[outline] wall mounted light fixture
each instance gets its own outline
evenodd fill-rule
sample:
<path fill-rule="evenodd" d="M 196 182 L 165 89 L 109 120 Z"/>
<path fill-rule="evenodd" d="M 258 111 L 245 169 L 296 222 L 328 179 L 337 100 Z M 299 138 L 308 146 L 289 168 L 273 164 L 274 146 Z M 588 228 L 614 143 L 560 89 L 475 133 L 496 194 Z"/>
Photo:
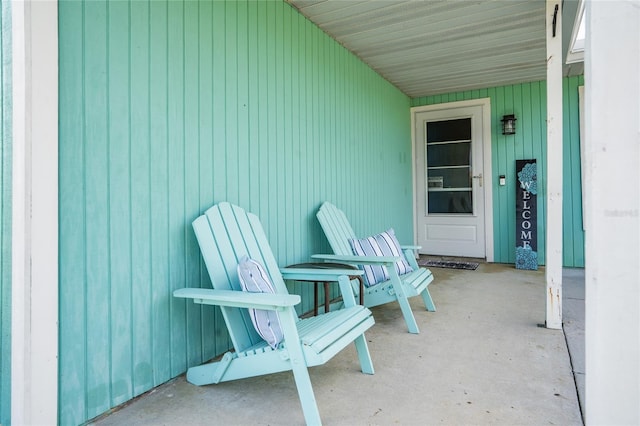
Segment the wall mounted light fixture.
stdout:
<path fill-rule="evenodd" d="M 516 120 L 515 115 L 511 114 L 512 115 L 504 115 L 501 121 L 502 123 L 502 134 L 504 135 L 508 135 L 515 134 L 516 132 Z"/>

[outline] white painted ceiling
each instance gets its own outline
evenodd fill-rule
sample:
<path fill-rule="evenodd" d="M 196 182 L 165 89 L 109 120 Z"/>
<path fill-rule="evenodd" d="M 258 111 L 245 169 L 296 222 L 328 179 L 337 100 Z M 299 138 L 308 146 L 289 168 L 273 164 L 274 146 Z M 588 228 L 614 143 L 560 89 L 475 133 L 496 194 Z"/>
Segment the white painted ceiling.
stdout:
<path fill-rule="evenodd" d="M 546 6 L 543 0 L 286 0 L 319 27 L 410 97 L 415 97 L 466 90 L 477 89 L 546 79 L 546 39 L 545 22 Z M 570 37 L 577 6 L 577 0 L 564 0 L 564 38 Z M 565 75 L 581 74 L 584 66 L 580 63 L 564 67 Z"/>

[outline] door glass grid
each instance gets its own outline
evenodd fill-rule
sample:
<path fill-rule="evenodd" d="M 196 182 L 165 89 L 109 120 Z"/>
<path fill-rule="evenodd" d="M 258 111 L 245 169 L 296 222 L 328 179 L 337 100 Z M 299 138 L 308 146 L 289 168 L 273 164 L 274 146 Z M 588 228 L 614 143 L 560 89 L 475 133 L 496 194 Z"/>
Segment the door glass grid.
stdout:
<path fill-rule="evenodd" d="M 427 182 L 427 214 L 473 214 L 471 151 L 471 118 L 426 122 L 426 140 L 425 147 Z"/>

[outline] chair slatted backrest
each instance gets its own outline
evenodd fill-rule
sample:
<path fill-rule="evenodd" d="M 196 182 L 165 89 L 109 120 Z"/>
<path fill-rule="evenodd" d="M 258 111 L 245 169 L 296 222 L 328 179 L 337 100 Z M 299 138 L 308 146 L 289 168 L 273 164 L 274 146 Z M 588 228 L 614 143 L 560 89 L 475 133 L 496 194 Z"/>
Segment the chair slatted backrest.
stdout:
<path fill-rule="evenodd" d="M 349 239 L 353 239 L 357 238 L 345 214 L 333 204 L 325 201 L 322 205 L 316 215 L 320 223 L 326 237 L 334 253 L 338 255 L 353 255 L 352 249 L 349 243 Z"/>
<path fill-rule="evenodd" d="M 258 217 L 237 206 L 225 202 L 213 206 L 192 223 L 212 285 L 214 289 L 242 291 L 237 272 L 237 266 L 241 258 L 245 255 L 261 263 L 269 275 L 277 293 L 287 294 L 288 292 L 262 226 Z M 222 312 L 234 347 L 237 352 L 241 352 L 263 341 L 256 331 L 252 323 L 247 310 L 242 308 L 221 307 Z"/>

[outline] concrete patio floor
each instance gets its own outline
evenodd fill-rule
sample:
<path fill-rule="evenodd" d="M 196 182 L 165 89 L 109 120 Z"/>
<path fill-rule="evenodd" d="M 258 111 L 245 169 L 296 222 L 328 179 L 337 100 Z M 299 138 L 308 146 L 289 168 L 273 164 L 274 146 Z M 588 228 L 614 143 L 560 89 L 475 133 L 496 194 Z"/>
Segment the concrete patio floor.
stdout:
<path fill-rule="evenodd" d="M 426 312 L 418 297 L 410 302 L 422 333 L 414 335 L 408 333 L 398 306 L 392 303 L 372 309 L 377 324 L 366 334 L 376 371 L 375 376 L 360 373 L 354 347 L 347 348 L 325 365 L 311 368 L 310 374 L 321 416 L 325 425 L 540 425 L 544 424 L 583 425 L 577 387 L 584 385 L 584 270 L 565 270 L 565 331 L 544 329 L 545 301 L 544 271 L 518 271 L 511 265 L 482 263 L 476 271 L 431 268 L 436 278 L 430 287 L 438 312 Z M 287 372 L 202 387 L 191 385 L 181 376 L 94 421 L 95 425 L 298 425 L 304 422 L 292 374 Z M 574 380 L 573 369 L 577 371 L 578 381 Z"/>

